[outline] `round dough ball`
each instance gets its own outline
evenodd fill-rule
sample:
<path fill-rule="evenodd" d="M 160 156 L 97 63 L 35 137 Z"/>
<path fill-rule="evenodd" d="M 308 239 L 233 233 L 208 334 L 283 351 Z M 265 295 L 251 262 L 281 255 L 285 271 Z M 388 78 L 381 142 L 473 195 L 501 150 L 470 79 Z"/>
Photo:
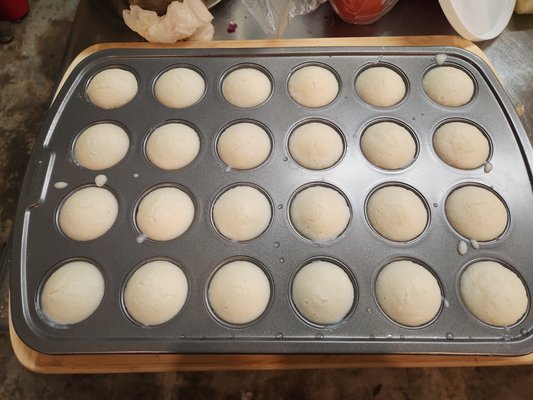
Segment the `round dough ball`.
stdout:
<path fill-rule="evenodd" d="M 202 76 L 197 72 L 188 68 L 179 67 L 171 69 L 164 73 L 158 78 L 154 87 L 154 92 L 155 96 L 160 103 L 167 107 L 177 109 L 185 108 L 191 106 L 199 101 L 202 97 L 205 91 L 205 82 Z"/>
<path fill-rule="evenodd" d="M 194 217 L 195 209 L 194 205 L 190 197 L 186 193 L 179 189 L 174 187 L 163 187 L 152 191 L 145 196 L 139 203 L 136 217 L 137 225 L 142 234 L 150 239 L 160 241 L 165 241 L 174 239 L 182 235 L 191 225 Z"/>
<path fill-rule="evenodd" d="M 380 168 L 391 170 L 401 169 L 409 165 L 414 159 L 416 155 L 417 146 L 415 141 L 407 129 L 397 123 L 387 122 L 380 122 L 370 126 L 365 130 L 361 139 L 361 149 L 365 157 L 374 165 Z"/>
<path fill-rule="evenodd" d="M 235 324 L 247 324 L 259 318 L 264 312 L 269 303 L 271 291 L 269 279 L 261 268 L 248 261 L 235 261 L 222 266 L 215 274 L 211 280 L 208 290 L 208 300 L 210 305 L 217 316 L 228 323 Z"/>
<path fill-rule="evenodd" d="M 325 325 L 339 322 L 348 314 L 354 302 L 354 287 L 347 273 L 340 267 L 332 263 L 324 261 L 313 261 L 302 268 L 297 274 L 294 279 L 292 287 L 292 298 L 299 312 L 308 320 L 313 323 Z"/>
<path fill-rule="evenodd" d="M 188 292 L 188 284 L 186 276 L 180 268 L 171 262 L 161 260 L 145 263 L 132 274 L 127 283 L 124 293 L 124 304 L 129 314 L 133 319 L 142 324 L 147 326 L 160 325 L 170 320 L 179 313 L 186 301 Z"/>
<path fill-rule="evenodd" d="M 520 320 L 526 312 L 528 307 L 528 296 L 523 282 L 514 272 L 495 261 L 481 261 L 472 264 L 462 274 L 460 280 L 460 292 L 464 303 L 471 313 L 481 321 L 494 326 L 511 326 Z"/>
<path fill-rule="evenodd" d="M 289 79 L 288 88 L 290 96 L 299 104 L 306 107 L 315 108 L 326 106 L 335 100 L 339 92 L 339 83 L 333 73 L 329 70 L 323 67 L 315 66 L 308 66 L 299 69 L 293 73 Z"/>
<path fill-rule="evenodd" d="M 170 123 L 161 126 L 154 130 L 149 137 L 146 144 L 146 154 L 151 163 L 162 169 L 169 170 L 176 170 L 184 167 L 191 163 L 199 154 L 200 146 L 200 140 L 196 131 L 187 125 L 180 123 Z"/>
<path fill-rule="evenodd" d="M 406 93 L 406 86 L 402 78 L 398 73 L 387 67 L 372 67 L 364 70 L 356 79 L 355 88 L 357 94 L 368 104 L 378 107 L 390 107 L 399 103 L 404 97 Z"/>
<path fill-rule="evenodd" d="M 485 135 L 475 126 L 464 122 L 449 122 L 438 128 L 433 137 L 433 145 L 438 156 L 445 162 L 451 166 L 462 169 L 474 169 L 483 165 L 488 159 L 490 152 L 490 147 L 489 142 Z"/>
<path fill-rule="evenodd" d="M 118 211 L 118 203 L 115 197 L 109 190 L 98 187 L 87 187 L 71 193 L 59 209 L 59 225 L 62 232 L 71 239 L 79 241 L 86 241 L 95 239 L 106 233 L 114 223 L 117 217 Z"/>
<path fill-rule="evenodd" d="M 250 186 L 238 186 L 225 191 L 216 201 L 213 208 L 213 221 L 217 229 L 222 235 L 231 240 L 240 241 L 250 240 L 256 238 L 266 230 L 272 217 L 272 211 L 270 202 L 262 192 Z"/>
<path fill-rule="evenodd" d="M 306 168 L 317 170 L 328 168 L 335 164 L 342 156 L 344 149 L 343 140 L 337 131 L 329 125 L 318 122 L 311 122 L 300 126 L 292 133 L 289 139 L 289 152 L 296 162 Z"/>
<path fill-rule="evenodd" d="M 217 145 L 217 152 L 222 161 L 232 168 L 244 170 L 254 168 L 259 166 L 267 159 L 270 154 L 272 146 L 268 133 L 261 127 L 255 124 L 246 122 L 240 122 L 232 125 L 223 131 L 218 140 Z"/>
<path fill-rule="evenodd" d="M 133 73 L 119 68 L 110 68 L 97 73 L 90 81 L 86 89 L 87 95 L 92 103 L 101 108 L 108 109 L 113 109 L 121 107 L 130 102 L 136 96 L 138 89 L 138 85 L 137 80 Z"/>
<path fill-rule="evenodd" d="M 331 188 L 317 185 L 306 188 L 296 195 L 290 206 L 290 218 L 296 230 L 303 236 L 313 241 L 327 242 L 336 239 L 346 228 L 349 222 L 351 214 L 350 209 L 344 197 L 337 191 Z"/>
<path fill-rule="evenodd" d="M 415 327 L 428 323 L 436 316 L 440 309 L 442 300 L 442 294 L 437 279 L 425 268 L 420 265 L 408 260 L 398 260 L 390 263 L 381 270 L 376 280 L 375 291 L 377 300 L 382 310 L 389 318 L 402 325 Z"/>
<path fill-rule="evenodd" d="M 50 275 L 43 288 L 41 295 L 41 308 L 45 316 L 52 322 L 61 325 L 71 325 L 82 321 L 92 315 L 99 306 L 103 298 L 105 289 L 105 284 L 104 279 L 99 269 L 92 264 L 84 261 L 73 261 L 62 266 Z"/>
<path fill-rule="evenodd" d="M 474 94 L 474 83 L 469 75 L 460 69 L 454 67 L 444 66 L 439 66 L 428 71 L 423 78 L 422 85 L 425 92 L 433 101 L 441 105 L 449 107 L 459 107 L 464 105 L 470 101 Z"/>
<path fill-rule="evenodd" d="M 115 165 L 123 159 L 128 152 L 129 144 L 129 138 L 126 132 L 120 127 L 114 124 L 108 123 L 101 123 L 91 126 L 86 129 L 80 134 L 75 143 L 74 150 L 74 157 L 78 164 L 83 167 L 92 170 L 100 170 L 109 168 Z"/>
<path fill-rule="evenodd" d="M 389 240 L 401 242 L 412 240 L 419 236 L 424 230 L 428 222 L 428 212 L 423 202 L 417 194 L 410 190 L 399 186 L 387 186 L 379 189 L 372 194 L 367 203 L 367 213 L 368 219 L 372 227 L 382 236 Z"/>
<path fill-rule="evenodd" d="M 259 70 L 254 68 L 240 68 L 228 74 L 224 79 L 222 83 L 222 93 L 225 99 L 231 104 L 237 107 L 246 108 L 250 108 L 258 106 L 265 102 L 268 98 L 272 90 L 272 85 L 268 76 Z"/>
<path fill-rule="evenodd" d="M 507 226 L 508 220 L 508 215 L 506 207 L 503 203 L 494 193 L 487 189 L 476 186 L 464 186 L 453 191 L 448 197 L 445 204 L 446 217 L 453 228 L 461 235 L 468 239 L 473 239 L 477 241 L 488 241 L 496 239 L 503 234 Z"/>

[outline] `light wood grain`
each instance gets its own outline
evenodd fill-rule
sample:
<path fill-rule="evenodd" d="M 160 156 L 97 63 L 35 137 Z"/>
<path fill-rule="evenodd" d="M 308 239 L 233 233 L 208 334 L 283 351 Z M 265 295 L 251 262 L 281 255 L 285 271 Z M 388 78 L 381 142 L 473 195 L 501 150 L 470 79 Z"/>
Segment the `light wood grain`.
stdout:
<path fill-rule="evenodd" d="M 122 354 L 50 355 L 36 352 L 22 342 L 10 322 L 10 336 L 15 355 L 21 363 L 30 370 L 42 373 L 99 373 L 227 370 L 259 370 L 372 367 L 432 367 L 521 365 L 533 363 L 533 354 L 516 357 L 488 356 L 416 355 L 285 355 L 229 354 L 225 355 L 181 354 L 152 354 L 148 353 Z M 496 72 L 483 52 L 471 42 L 457 36 L 418 36 L 410 37 L 335 38 L 275 40 L 184 42 L 173 45 L 154 45 L 146 43 L 114 43 L 98 44 L 90 47 L 78 55 L 68 68 L 61 81 L 59 89 L 74 68 L 81 60 L 98 51 L 113 48 L 259 48 L 286 47 L 371 46 L 455 46 L 468 50 L 481 58 Z"/>

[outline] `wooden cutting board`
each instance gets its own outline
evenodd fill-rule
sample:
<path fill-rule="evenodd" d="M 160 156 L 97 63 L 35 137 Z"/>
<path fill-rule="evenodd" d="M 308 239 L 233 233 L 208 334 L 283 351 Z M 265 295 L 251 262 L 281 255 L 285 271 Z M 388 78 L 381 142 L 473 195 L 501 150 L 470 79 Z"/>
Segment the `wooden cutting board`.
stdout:
<path fill-rule="evenodd" d="M 322 355 L 220 354 L 151 354 L 147 353 L 117 354 L 52 355 L 36 352 L 23 343 L 10 322 L 10 338 L 15 355 L 24 366 L 33 371 L 43 373 L 102 373 L 125 372 L 203 371 L 208 370 L 256 370 L 289 369 L 343 368 L 366 367 L 432 367 L 521 365 L 533 363 L 533 354 L 511 357 L 495 356 L 403 354 L 383 355 Z M 463 48 L 477 55 L 492 67 L 490 62 L 482 51 L 471 42 L 456 36 L 416 36 L 408 37 L 334 38 L 237 41 L 187 42 L 161 47 L 174 48 L 253 48 L 276 47 L 316 47 L 339 46 L 453 46 Z M 147 43 L 108 43 L 93 45 L 78 55 L 67 70 L 60 83 L 59 89 L 74 68 L 81 60 L 93 53 L 110 48 L 138 48 L 155 46 Z"/>

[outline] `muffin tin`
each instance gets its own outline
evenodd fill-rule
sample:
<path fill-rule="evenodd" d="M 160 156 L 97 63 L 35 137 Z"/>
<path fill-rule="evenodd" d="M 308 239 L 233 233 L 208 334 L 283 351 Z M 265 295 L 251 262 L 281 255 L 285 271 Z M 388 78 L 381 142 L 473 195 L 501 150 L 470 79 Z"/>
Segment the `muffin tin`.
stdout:
<path fill-rule="evenodd" d="M 533 314 L 529 309 L 519 322 L 505 329 L 481 323 L 463 305 L 457 284 L 464 268 L 475 260 L 496 259 L 513 269 L 525 283 L 531 304 L 533 246 L 529 243 L 533 233 L 533 194 L 531 184 L 531 146 L 509 99 L 488 66 L 475 55 L 454 47 L 330 47 L 322 48 L 232 49 L 109 49 L 90 55 L 76 66 L 53 103 L 31 158 L 19 203 L 12 250 L 11 317 L 18 336 L 35 351 L 57 354 L 133 352 L 210 353 L 389 353 L 524 354 L 532 351 Z M 430 323 L 413 329 L 393 322 L 379 308 L 373 291 L 377 274 L 389 262 L 402 258 L 416 260 L 436 276 L 444 296 L 439 314 Z M 170 260 L 181 267 L 189 282 L 188 298 L 180 313 L 168 323 L 152 327 L 139 326 L 128 317 L 122 298 L 125 283 L 136 267 L 152 259 Z M 265 313 L 254 322 L 241 326 L 222 323 L 207 302 L 207 287 L 216 268 L 234 259 L 255 260 L 271 280 L 271 298 Z M 40 293 L 47 277 L 59 266 L 72 259 L 88 260 L 100 268 L 106 285 L 102 303 L 90 318 L 70 326 L 57 326 L 46 319 L 40 309 Z M 296 310 L 290 297 L 292 280 L 301 266 L 314 259 L 330 260 L 344 268 L 355 286 L 355 301 L 351 311 L 338 324 L 323 326 L 307 322 Z M 444 214 L 445 197 L 455 188 L 465 184 L 483 185 L 492 189 L 504 200 L 510 215 L 507 231 L 497 240 L 471 244 L 452 229 Z M 423 233 L 407 243 L 393 242 L 378 235 L 368 223 L 365 208 L 369 194 L 388 183 L 414 189 L 428 209 L 429 222 Z M 108 179 L 104 186 L 116 196 L 119 207 L 117 220 L 110 230 L 99 238 L 85 242 L 70 240 L 60 232 L 57 222 L 58 207 L 70 192 L 94 183 L 100 173 Z M 343 194 L 351 210 L 350 222 L 342 234 L 331 242 L 315 243 L 301 236 L 293 227 L 288 213 L 293 196 L 308 185 L 328 185 Z M 219 235 L 212 222 L 211 207 L 220 193 L 237 184 L 260 188 L 271 201 L 272 219 L 269 226 L 258 238 L 236 243 Z M 158 242 L 143 238 L 135 223 L 136 205 L 147 191 L 160 186 L 183 187 L 195 202 L 195 217 L 187 232 L 172 241 Z M 446 120 L 470 120 L 486 134 L 492 147 L 487 165 L 470 171 L 450 167 L 436 155 L 432 145 L 433 132 Z M 390 120 L 402 124 L 417 138 L 416 159 L 404 169 L 390 171 L 374 167 L 362 154 L 359 140 L 365 128 L 374 122 Z M 325 170 L 306 170 L 292 159 L 288 150 L 288 136 L 302 121 L 325 120 L 340 131 L 345 147 L 341 160 Z M 88 126 L 100 121 L 113 122 L 125 128 L 130 140 L 129 152 L 117 165 L 102 171 L 87 170 L 75 164 L 72 151 L 76 137 Z M 194 126 L 200 137 L 200 153 L 192 163 L 174 172 L 153 167 L 144 154 L 145 138 L 162 122 L 177 121 Z M 252 170 L 232 170 L 216 155 L 217 136 L 232 122 L 245 120 L 266 127 L 272 141 L 272 151 L 264 163 Z M 423 91 L 421 81 L 425 73 L 443 59 L 446 54 L 445 64 L 464 69 L 475 81 L 475 97 L 463 107 L 447 108 L 432 102 Z M 340 90 L 336 100 L 323 108 L 300 107 L 288 94 L 287 83 L 292 72 L 305 65 L 325 65 L 339 77 Z M 265 104 L 249 109 L 237 108 L 225 101 L 221 93 L 221 79 L 227 72 L 239 66 L 259 65 L 272 80 L 273 91 Z M 206 92 L 199 102 L 185 109 L 171 109 L 160 104 L 153 95 L 154 82 L 161 73 L 174 66 L 184 66 L 200 71 L 206 82 Z M 364 68 L 376 65 L 392 66 L 406 80 L 407 94 L 397 106 L 378 109 L 363 102 L 354 91 L 355 78 Z M 135 73 L 139 86 L 137 95 L 127 105 L 109 111 L 91 104 L 84 90 L 92 75 L 105 68 L 123 68 Z"/>

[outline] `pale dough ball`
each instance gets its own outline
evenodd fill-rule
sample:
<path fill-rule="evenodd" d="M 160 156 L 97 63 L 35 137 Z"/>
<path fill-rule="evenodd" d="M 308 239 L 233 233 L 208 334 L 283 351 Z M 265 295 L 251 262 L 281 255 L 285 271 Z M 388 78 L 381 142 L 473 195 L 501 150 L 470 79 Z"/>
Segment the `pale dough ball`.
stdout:
<path fill-rule="evenodd" d="M 449 107 L 459 107 L 464 105 L 470 101 L 474 94 L 474 84 L 470 76 L 460 69 L 447 66 L 441 66 L 432 69 L 425 74 L 422 83 L 424 91 L 432 100 L 441 105 Z"/>
<path fill-rule="evenodd" d="M 376 280 L 375 291 L 377 300 L 381 308 L 386 315 L 397 323 L 408 326 L 419 326 L 428 323 L 436 316 L 440 309 L 442 300 L 442 294 L 437 279 L 425 268 L 420 265 L 408 260 L 401 260 L 390 263 L 381 270 Z"/>
<path fill-rule="evenodd" d="M 528 299 L 527 292 L 522 281 L 514 272 L 495 261 L 480 261 L 469 266 L 462 274 L 460 280 L 460 290 L 461 296 L 466 306 L 473 315 L 485 323 L 496 326 L 511 326 L 520 320 L 526 312 L 528 307 Z"/>
<path fill-rule="evenodd" d="M 335 76 L 332 72 L 325 68 L 317 66 L 308 66 L 299 69 L 291 75 L 288 84 L 289 95 L 299 104 L 306 107 L 315 108 L 322 107 L 328 105 L 337 97 L 339 90 L 339 84 Z"/>
<path fill-rule="evenodd" d="M 390 107 L 396 105 L 404 98 L 406 91 L 406 87 L 402 78 L 398 73 L 387 67 L 372 67 L 363 71 L 356 79 L 355 88 L 357 94 L 368 104 L 378 107 Z"/>
<path fill-rule="evenodd" d="M 114 195 L 106 189 L 97 187 L 87 187 L 76 191 L 67 198 L 61 207 L 59 213 L 59 224 L 60 228 L 65 235 L 71 239 L 81 241 L 86 241 L 95 239 L 101 236 L 108 231 L 115 222 L 118 212 L 118 203 Z"/>
<path fill-rule="evenodd" d="M 170 123 L 161 126 L 154 130 L 149 137 L 146 144 L 146 154 L 149 160 L 157 167 L 167 170 L 176 170 L 184 167 L 191 163 L 199 154 L 200 146 L 200 140 L 196 131 L 187 125 L 180 123 Z"/>
<path fill-rule="evenodd" d="M 208 300 L 210 305 L 217 316 L 221 319 L 232 324 L 244 324 L 252 322 L 261 316 L 268 305 L 271 292 L 269 280 L 261 268 L 248 261 L 235 261 L 227 264 L 220 268 L 215 274 L 211 280 L 208 290 Z"/>
<path fill-rule="evenodd" d="M 428 222 L 428 213 L 421 198 L 411 190 L 398 186 L 386 186 L 375 191 L 368 200 L 367 207 L 367 213 L 368 219 L 373 228 L 382 236 L 390 240 L 402 242 L 414 239 L 420 235 L 424 230 Z"/>
<path fill-rule="evenodd" d="M 190 226 L 194 218 L 195 208 L 191 198 L 184 192 L 178 188 L 170 187 L 163 187 L 152 191 L 145 196 L 139 203 L 136 217 L 137 225 L 142 234 L 150 239 L 160 241 L 165 241 L 174 239 L 182 235 Z"/>
<path fill-rule="evenodd" d="M 254 168 L 262 164 L 268 157 L 271 151 L 272 146 L 269 135 L 263 128 L 255 124 L 246 122 L 242 122 L 229 126 L 220 136 L 217 143 L 217 152 L 222 161 L 232 168 L 244 170 Z"/>
<path fill-rule="evenodd" d="M 371 163 L 380 168 L 391 170 L 404 168 L 412 162 L 416 154 L 417 146 L 415 141 L 409 131 L 399 124 L 390 122 L 380 122 L 370 126 L 365 130 L 361 139 L 361 149 L 364 155 Z"/>
<path fill-rule="evenodd" d="M 100 304 L 104 296 L 105 284 L 104 279 L 99 269 L 92 264 L 84 261 L 73 261 L 62 266 L 50 275 L 43 288 L 41 295 L 41 307 L 44 314 L 51 322 L 62 325 L 68 325 L 77 323 L 84 320 L 94 313 Z"/>
<path fill-rule="evenodd" d="M 85 168 L 93 170 L 100 170 L 109 168 L 115 165 L 124 158 L 128 151 L 129 145 L 129 138 L 126 132 L 120 127 L 114 124 L 108 123 L 100 123 L 89 127 L 80 134 L 75 143 L 74 150 L 74 157 L 78 164 Z"/>
<path fill-rule="evenodd" d="M 124 303 L 128 312 L 133 319 L 142 324 L 149 326 L 162 324 L 168 321 L 178 314 L 182 308 L 186 300 L 188 292 L 188 285 L 186 276 L 180 268 L 170 262 L 162 260 L 157 260 L 145 264 L 135 271 L 129 279 L 124 292 Z"/>
<path fill-rule="evenodd" d="M 474 169 L 480 167 L 487 161 L 490 151 L 489 141 L 481 131 L 473 125 L 462 122 L 449 122 L 438 128 L 433 138 L 433 145 L 438 156 L 446 163 L 454 167 L 462 169 Z"/>
<path fill-rule="evenodd" d="M 469 239 L 473 239 L 479 241 L 488 241 L 496 239 L 503 234 L 507 226 L 508 220 L 508 215 L 506 207 L 498 197 L 488 189 L 476 186 L 464 186 L 450 193 L 445 204 L 445 210 L 447 218 L 452 227 L 461 235 Z"/>
<path fill-rule="evenodd" d="M 224 79 L 222 83 L 222 93 L 225 99 L 232 105 L 243 108 L 250 108 L 258 106 L 265 102 L 268 98 L 272 90 L 272 85 L 270 79 L 262 72 L 254 68 L 240 68 L 228 74 Z"/>
<path fill-rule="evenodd" d="M 351 214 L 350 209 L 344 197 L 338 192 L 331 188 L 317 185 L 305 189 L 296 195 L 290 206 L 290 218 L 296 230 L 303 236 L 313 241 L 317 241 L 324 242 L 336 239 L 346 228 L 349 222 Z"/>
<path fill-rule="evenodd" d="M 180 67 L 181 68 L 174 68 L 162 74 L 157 80 L 154 89 L 155 96 L 160 103 L 167 107 L 177 109 L 185 108 L 191 106 L 199 101 L 202 97 L 205 91 L 205 82 L 202 76 L 192 69 Z"/>
<path fill-rule="evenodd" d="M 311 122 L 300 126 L 291 134 L 289 141 L 289 151 L 292 157 L 303 167 L 316 170 L 328 168 L 335 164 L 340 158 L 344 150 L 344 145 L 342 139 L 337 131 L 330 126 L 326 124 L 318 122 Z"/>
<path fill-rule="evenodd" d="M 338 266 L 332 263 L 324 261 L 313 261 L 302 268 L 297 274 L 294 279 L 292 287 L 292 298 L 299 312 L 309 321 L 318 324 L 333 324 L 342 320 L 349 312 L 354 302 L 354 288 L 352 283 L 346 272 Z"/>
<path fill-rule="evenodd" d="M 136 77 L 130 72 L 119 68 L 110 68 L 97 73 L 90 81 L 86 89 L 87 95 L 92 103 L 101 108 L 108 109 L 114 109 L 123 106 L 131 101 L 137 93 L 138 89 L 138 85 Z"/>
<path fill-rule="evenodd" d="M 225 191 L 216 201 L 213 208 L 213 221 L 217 229 L 222 235 L 231 240 L 240 241 L 244 241 L 254 239 L 266 230 L 270 222 L 272 215 L 271 204 L 265 195 L 255 188 L 248 186 L 238 186 Z"/>

